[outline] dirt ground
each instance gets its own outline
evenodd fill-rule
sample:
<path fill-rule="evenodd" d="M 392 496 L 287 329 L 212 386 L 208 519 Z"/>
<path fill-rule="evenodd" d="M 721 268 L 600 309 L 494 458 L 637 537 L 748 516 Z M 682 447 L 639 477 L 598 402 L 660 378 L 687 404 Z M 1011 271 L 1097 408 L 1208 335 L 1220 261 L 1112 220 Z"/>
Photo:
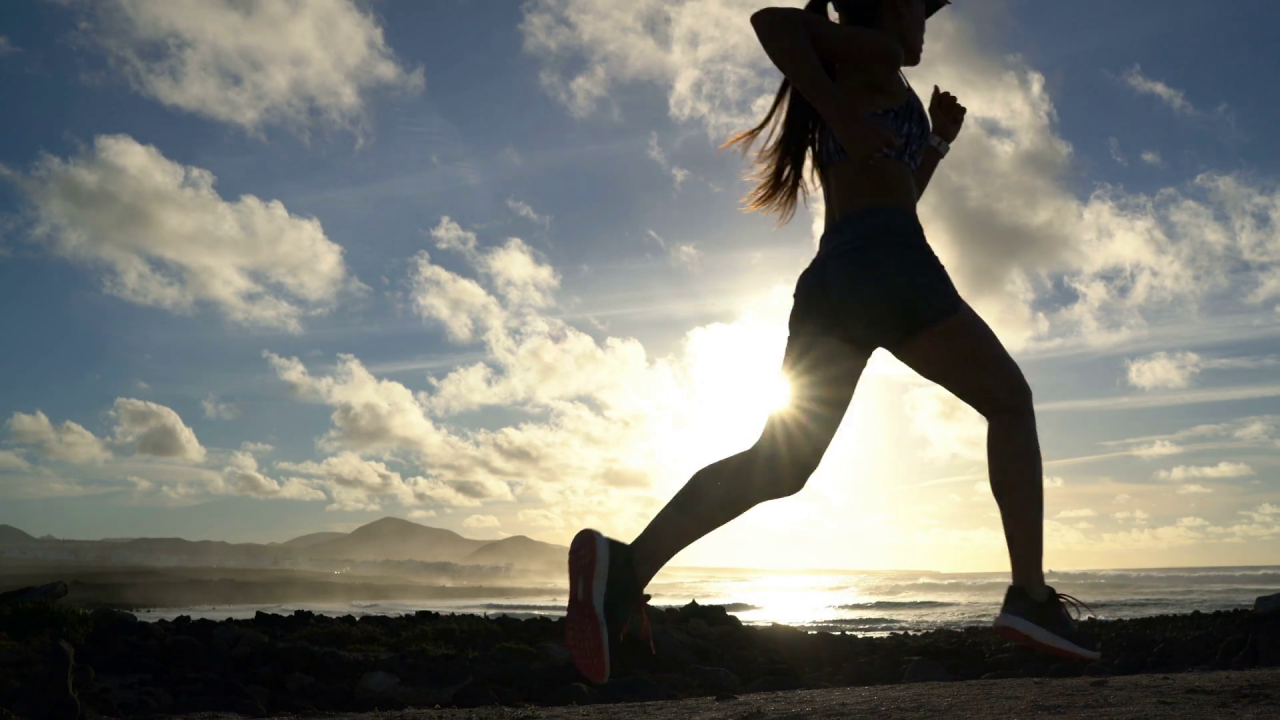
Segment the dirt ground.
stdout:
<path fill-rule="evenodd" d="M 997 680 L 849 688 L 754 694 L 719 700 L 711 698 L 665 702 L 549 708 L 482 708 L 467 710 L 422 710 L 330 716 L 326 720 L 576 720 L 638 720 L 677 718 L 692 720 L 741 720 L 871 718 L 887 720 L 949 718 L 1020 718 L 1046 716 L 1086 719 L 1280 718 L 1280 669 L 1095 678 Z M 201 715 L 199 720 L 211 720 L 219 716 Z"/>

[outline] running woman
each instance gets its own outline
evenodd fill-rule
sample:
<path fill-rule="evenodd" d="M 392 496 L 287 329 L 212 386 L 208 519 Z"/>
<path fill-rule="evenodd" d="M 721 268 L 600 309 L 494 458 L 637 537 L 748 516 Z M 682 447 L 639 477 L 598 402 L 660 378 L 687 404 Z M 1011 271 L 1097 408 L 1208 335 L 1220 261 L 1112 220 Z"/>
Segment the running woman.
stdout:
<path fill-rule="evenodd" d="M 791 383 L 791 406 L 772 414 L 752 448 L 699 470 L 629 546 L 588 528 L 576 534 L 570 549 L 566 643 L 580 672 L 594 683 L 609 680 L 612 655 L 635 620 L 647 634 L 645 587 L 665 564 L 684 548 L 760 503 L 796 494 L 816 469 L 846 411 L 869 355 L 883 347 L 919 374 L 947 389 L 987 418 L 989 483 L 1000 508 L 1013 576 L 994 626 L 1005 637 L 1071 658 L 1099 659 L 1095 643 L 1080 630 L 1066 607 L 1079 602 L 1046 586 L 1042 566 L 1044 479 L 1031 391 L 1020 369 L 985 322 L 962 300 L 924 235 L 915 211 L 918 201 L 963 124 L 966 109 L 950 94 L 933 87 L 928 113 L 900 71 L 921 61 L 926 19 L 950 2 L 945 0 L 812 0 L 803 8 L 764 8 L 750 17 L 761 46 L 785 78 L 770 110 L 760 124 L 728 141 L 746 151 L 761 138 L 759 184 L 748 197 L 750 209 L 778 213 L 784 223 L 793 215 L 800 195 L 807 195 L 804 166 L 811 157 L 826 203 L 825 229 L 816 256 L 797 281 L 782 369 Z M 829 20 L 828 5 L 834 5 L 840 22 Z"/>

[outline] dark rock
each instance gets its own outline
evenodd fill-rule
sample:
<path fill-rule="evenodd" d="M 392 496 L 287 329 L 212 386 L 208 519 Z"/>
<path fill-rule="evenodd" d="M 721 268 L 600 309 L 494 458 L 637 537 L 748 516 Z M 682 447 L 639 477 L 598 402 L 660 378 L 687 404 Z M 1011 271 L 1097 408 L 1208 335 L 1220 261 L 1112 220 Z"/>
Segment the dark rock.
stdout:
<path fill-rule="evenodd" d="M 0 606 L 26 604 L 57 601 L 68 594 L 68 587 L 66 583 L 61 581 L 45 584 L 46 585 L 28 587 L 0 593 Z"/>
<path fill-rule="evenodd" d="M 285 686 L 288 691 L 292 693 L 296 693 L 302 691 L 311 686 L 316 682 L 314 678 L 308 675 L 294 671 L 285 678 Z"/>
<path fill-rule="evenodd" d="M 356 688 L 357 693 L 373 696 L 381 695 L 400 683 L 400 677 L 381 671 L 367 672 L 362 677 Z"/>
<path fill-rule="evenodd" d="M 687 675 L 713 692 L 728 692 L 736 690 L 741 684 L 740 679 L 732 672 L 724 668 L 696 666 L 692 666 L 686 671 Z"/>
<path fill-rule="evenodd" d="M 537 645 L 537 649 L 541 655 L 544 661 L 554 665 L 559 665 L 566 664 L 571 662 L 571 656 L 568 650 L 561 643 L 552 641 L 545 641 Z"/>
<path fill-rule="evenodd" d="M 1255 601 L 1254 614 L 1266 617 L 1280 615 L 1280 593 L 1257 597 Z"/>
<path fill-rule="evenodd" d="M 1255 634 L 1256 652 L 1258 665 L 1268 667 L 1280 665 L 1280 616 L 1269 620 L 1256 629 Z"/>
<path fill-rule="evenodd" d="M 902 681 L 906 683 L 923 682 L 943 682 L 951 680 L 951 675 L 944 666 L 939 663 L 927 659 L 917 658 L 909 663 L 903 673 Z"/>
<path fill-rule="evenodd" d="M 131 628 L 139 623 L 138 619 L 134 614 L 109 608 L 100 608 L 90 612 L 90 620 L 96 632 L 109 633 L 119 633 L 125 628 Z"/>
<path fill-rule="evenodd" d="M 80 703 L 71 683 L 74 664 L 74 649 L 64 639 L 51 644 L 45 654 L 43 666 L 39 674 L 25 687 L 20 690 L 21 696 L 14 709 L 18 715 L 35 720 L 77 720 L 80 714 Z"/>

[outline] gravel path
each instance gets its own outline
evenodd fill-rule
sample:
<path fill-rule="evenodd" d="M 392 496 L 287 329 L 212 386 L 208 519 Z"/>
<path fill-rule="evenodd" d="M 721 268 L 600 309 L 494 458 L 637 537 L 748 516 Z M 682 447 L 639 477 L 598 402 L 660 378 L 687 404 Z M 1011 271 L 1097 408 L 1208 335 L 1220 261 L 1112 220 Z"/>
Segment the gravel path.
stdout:
<path fill-rule="evenodd" d="M 1280 718 L 1280 668 L 1267 670 L 1127 676 L 1106 678 L 1018 679 L 864 687 L 754 694 L 722 700 L 707 698 L 681 701 L 550 708 L 481 708 L 469 710 L 425 710 L 324 716 L 329 720 L 638 720 L 676 718 L 691 720 L 742 720 L 868 718 L 891 720 L 949 718 L 1016 718 L 1050 716 L 1056 718 L 1125 719 Z M 219 716 L 201 714 L 200 719 L 211 720 Z"/>

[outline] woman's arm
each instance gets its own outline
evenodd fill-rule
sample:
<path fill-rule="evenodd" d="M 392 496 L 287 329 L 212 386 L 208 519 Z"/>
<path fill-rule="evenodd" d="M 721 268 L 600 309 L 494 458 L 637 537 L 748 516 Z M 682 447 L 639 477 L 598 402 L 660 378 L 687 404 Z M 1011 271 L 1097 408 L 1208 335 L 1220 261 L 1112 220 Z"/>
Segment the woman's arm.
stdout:
<path fill-rule="evenodd" d="M 863 145 L 881 146 L 894 140 L 891 133 L 880 133 L 874 139 L 867 136 L 871 126 L 861 127 L 848 111 L 848 105 L 824 67 L 824 63 L 835 66 L 873 66 L 881 63 L 898 67 L 901 62 L 901 50 L 896 43 L 879 32 L 863 28 L 841 26 L 811 12 L 793 8 L 766 8 L 753 13 L 751 21 L 763 49 L 776 66 L 835 132 L 847 152 L 853 153 Z"/>

